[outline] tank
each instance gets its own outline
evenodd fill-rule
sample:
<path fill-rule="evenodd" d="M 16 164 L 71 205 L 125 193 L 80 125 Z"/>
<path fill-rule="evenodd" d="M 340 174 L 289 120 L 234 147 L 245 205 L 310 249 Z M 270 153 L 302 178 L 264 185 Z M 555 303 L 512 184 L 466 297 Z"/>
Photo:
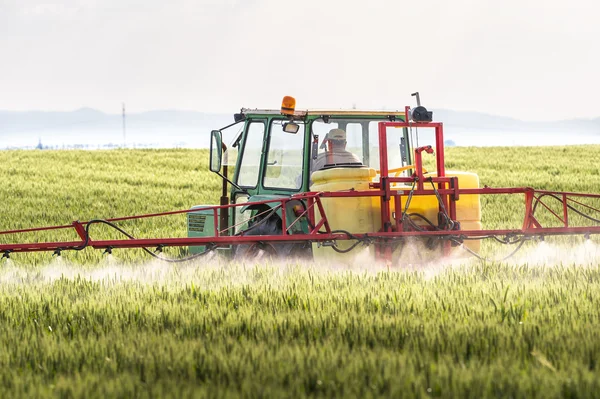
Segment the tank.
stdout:
<path fill-rule="evenodd" d="M 351 233 L 375 232 L 381 229 L 379 197 L 354 197 L 350 198 L 321 198 L 322 204 L 330 226 L 332 230 L 344 230 Z M 374 169 L 366 167 L 359 168 L 333 168 L 314 172 L 311 177 L 313 183 L 310 188 L 311 191 L 325 191 L 370 190 L 369 185 L 377 174 Z M 315 243 L 313 247 L 313 255 L 315 260 L 341 260 L 356 255 L 355 250 L 348 254 L 342 254 L 335 252 L 332 248 L 321 246 Z M 345 249 L 353 245 L 354 241 L 339 241 L 336 246 L 340 249 Z M 367 251 L 371 257 L 374 253 L 371 246 Z"/>
<path fill-rule="evenodd" d="M 461 195 L 456 203 L 456 219 L 460 222 L 461 230 L 482 230 L 480 198 L 479 194 L 472 194 L 470 195 Z M 437 224 L 439 208 L 438 199 L 434 196 L 413 196 L 407 213 L 418 213 L 424 216 L 433 223 Z M 479 179 L 477 174 L 471 172 L 455 171 L 446 171 L 445 175 L 448 177 L 458 177 L 458 185 L 460 189 L 475 188 L 479 188 Z M 473 251 L 479 251 L 481 240 L 466 240 L 465 245 Z M 417 225 L 426 225 L 426 222 L 420 219 L 413 219 Z M 437 172 L 423 174 L 425 178 L 430 177 L 437 177 Z M 424 187 L 427 189 L 431 189 L 430 183 L 426 183 Z M 392 198 L 392 210 L 393 208 L 393 200 Z"/>
<path fill-rule="evenodd" d="M 332 230 L 342 230 L 354 233 L 376 232 L 381 230 L 380 197 L 373 197 L 333 198 L 321 198 L 322 203 Z M 376 171 L 371 168 L 364 167 L 360 168 L 336 168 L 318 171 L 312 174 L 312 180 L 311 191 L 325 191 L 370 190 L 369 185 L 377 175 Z M 456 204 L 456 215 L 462 230 L 482 230 L 480 196 L 474 193 L 473 195 L 461 195 Z M 413 196 L 407 213 L 419 213 L 435 224 L 437 224 L 439 208 L 438 200 L 435 196 Z M 333 260 L 342 261 L 356 255 L 356 250 L 346 254 L 337 253 L 332 248 L 314 243 L 313 248 L 313 255 L 316 260 Z M 459 188 L 479 188 L 479 179 L 476 173 L 457 171 L 446 171 L 446 177 L 458 177 Z M 473 251 L 480 251 L 480 240 L 467 240 L 464 244 Z M 337 247 L 343 250 L 353 245 L 355 241 L 338 241 Z M 374 249 L 372 245 L 367 249 L 360 255 L 374 257 Z M 394 258 L 399 259 L 403 256 L 401 247 L 395 251 Z M 426 226 L 426 222 L 420 219 L 414 219 L 416 224 Z M 390 211 L 395 210 L 393 196 L 390 202 Z M 426 173 L 425 177 L 436 177 L 437 173 Z M 426 184 L 425 189 L 431 189 L 430 185 Z M 406 190 L 406 186 L 402 184 L 402 189 Z M 426 254 L 425 258 L 434 254 Z"/>

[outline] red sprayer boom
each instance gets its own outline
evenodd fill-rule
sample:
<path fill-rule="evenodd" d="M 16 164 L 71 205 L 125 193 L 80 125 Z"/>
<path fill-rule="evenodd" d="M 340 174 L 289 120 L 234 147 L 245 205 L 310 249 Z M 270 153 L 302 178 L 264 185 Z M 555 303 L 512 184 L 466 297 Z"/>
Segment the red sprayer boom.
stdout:
<path fill-rule="evenodd" d="M 378 122 L 378 147 L 379 168 L 377 175 L 360 188 L 355 184 L 345 189 L 305 191 L 265 200 L 252 200 L 241 203 L 227 203 L 227 196 L 222 205 L 126 217 L 75 222 L 65 225 L 5 231 L 0 231 L 0 239 L 5 242 L 15 235 L 31 235 L 31 242 L 0 244 L 0 251 L 5 257 L 22 252 L 49 251 L 59 254 L 63 251 L 80 251 L 89 247 L 109 251 L 127 248 L 144 248 L 149 254 L 156 255 L 152 250 L 178 246 L 192 247 L 203 246 L 203 251 L 182 260 L 202 256 L 220 248 L 244 248 L 244 254 L 248 255 L 258 250 L 276 255 L 283 244 L 298 244 L 313 249 L 315 256 L 323 250 L 345 254 L 360 244 L 371 247 L 375 258 L 386 261 L 401 260 L 400 249 L 410 238 L 426 240 L 440 250 L 440 255 L 449 254 L 453 247 L 459 246 L 474 255 L 478 255 L 469 243 L 490 238 L 505 244 L 523 244 L 527 239 L 558 235 L 579 235 L 588 236 L 600 233 L 600 209 L 593 202 L 600 199 L 600 195 L 538 190 L 528 187 L 506 188 L 478 187 L 478 179 L 472 184 L 462 188 L 461 172 L 445 173 L 443 123 L 426 120 L 432 116 L 422 106 L 412 111 L 406 107 L 404 120 L 382 121 Z M 136 238 L 119 226 L 119 222 L 185 214 L 193 214 L 199 212 L 206 216 L 214 232 L 209 236 L 177 238 L 168 237 L 152 238 Z M 479 198 L 484 195 L 521 195 L 523 199 L 523 225 L 512 229 L 482 229 L 480 221 Z M 432 128 L 435 133 L 435 145 L 417 147 L 412 151 L 413 165 L 390 169 L 388 155 L 388 137 L 391 131 Z M 373 231 L 360 227 L 350 231 L 333 220 L 341 220 L 331 205 L 358 198 L 369 198 L 372 205 Z M 36 242 L 36 233 L 73 228 L 77 235 L 78 240 L 55 242 Z M 124 235 L 123 239 L 95 239 L 93 225 L 109 225 Z M 281 228 L 273 234 L 253 234 L 252 228 L 275 215 Z M 239 207 L 255 210 L 247 220 L 230 223 L 220 215 L 242 214 L 235 210 Z M 435 153 L 436 172 L 428 173 L 424 170 L 422 155 Z M 303 119 L 308 127 L 311 113 L 299 114 L 292 111 L 284 116 L 292 120 Z M 334 167 L 320 173 L 333 176 L 339 168 Z M 241 228 L 246 222 L 250 228 Z M 310 140 L 318 142 L 318 137 Z"/>

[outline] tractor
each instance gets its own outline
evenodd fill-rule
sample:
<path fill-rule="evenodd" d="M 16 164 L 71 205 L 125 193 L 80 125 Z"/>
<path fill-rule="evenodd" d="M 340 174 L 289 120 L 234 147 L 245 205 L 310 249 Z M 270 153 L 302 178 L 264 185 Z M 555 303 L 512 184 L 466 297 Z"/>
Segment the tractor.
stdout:
<path fill-rule="evenodd" d="M 406 230 L 411 227 L 422 231 L 437 226 L 481 230 L 481 210 L 478 194 L 465 195 L 455 206 L 455 221 L 450 218 L 447 209 L 448 205 L 440 195 L 413 197 L 404 213 L 400 198 L 390 197 L 383 205 L 374 193 L 385 185 L 388 174 L 395 178 L 404 177 L 404 182 L 396 181 L 389 187 L 410 191 L 413 177 L 422 179 L 419 187 L 423 189 L 423 182 L 430 181 L 433 188 L 443 186 L 430 180 L 444 175 L 443 140 L 442 124 L 432 124 L 432 113 L 420 104 L 419 93 L 413 93 L 417 98 L 417 108 L 400 111 L 322 110 L 296 110 L 294 97 L 285 96 L 280 109 L 243 109 L 234 115 L 234 123 L 211 133 L 210 170 L 222 178 L 221 206 L 233 204 L 242 206 L 220 208 L 216 214 L 210 206 L 199 205 L 192 208 L 197 211 L 188 214 L 188 238 L 214 236 L 217 217 L 220 231 L 235 236 L 287 236 L 290 241 L 275 242 L 261 241 L 221 248 L 239 260 L 256 256 L 313 258 L 318 259 L 341 258 L 359 244 L 371 244 L 369 237 L 350 243 L 339 243 L 335 240 L 317 241 L 294 241 L 294 236 L 315 233 L 315 226 L 307 216 L 309 207 L 314 207 L 302 193 L 318 192 L 322 194 L 318 215 L 326 214 L 330 231 L 353 237 L 352 232 L 382 233 Z M 419 136 L 418 128 L 439 128 L 440 137 L 436 140 L 438 172 L 428 173 L 422 166 L 422 153 L 434 153 L 432 146 L 420 147 L 414 155 L 412 141 Z M 479 182 L 476 173 L 452 172 L 455 181 L 465 188 L 478 188 Z M 373 245 L 373 257 L 402 246 L 390 242 Z M 222 131 L 241 125 L 229 147 L 223 143 Z M 391 220 L 379 218 L 383 206 L 395 206 Z M 426 237 L 427 249 L 439 247 L 441 242 L 437 237 Z M 207 251 L 207 246 L 190 247 L 193 254 Z M 380 131 L 382 125 L 392 133 L 382 138 Z M 469 247 L 478 251 L 480 242 L 470 242 Z M 371 191 L 373 196 L 356 195 L 360 191 Z M 338 192 L 337 196 L 327 198 L 326 192 Z M 416 125 L 414 133 L 406 116 Z"/>

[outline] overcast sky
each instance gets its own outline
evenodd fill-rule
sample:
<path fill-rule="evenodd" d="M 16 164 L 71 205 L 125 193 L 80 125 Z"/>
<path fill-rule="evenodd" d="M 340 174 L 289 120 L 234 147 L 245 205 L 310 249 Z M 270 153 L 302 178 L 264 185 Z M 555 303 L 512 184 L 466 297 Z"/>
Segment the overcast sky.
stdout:
<path fill-rule="evenodd" d="M 86 106 L 117 114 L 123 101 L 131 112 L 167 108 L 230 113 L 242 107 L 278 108 L 283 94 L 296 96 L 298 108 L 401 108 L 412 101 L 410 93 L 418 90 L 428 107 L 478 111 L 530 120 L 545 120 L 600 116 L 600 48 L 600 3 L 596 0 L 437 0 L 433 1 L 377 0 L 311 0 L 293 1 L 271 0 L 72 0 L 68 1 L 0 0 L 0 110 L 70 110 Z"/>

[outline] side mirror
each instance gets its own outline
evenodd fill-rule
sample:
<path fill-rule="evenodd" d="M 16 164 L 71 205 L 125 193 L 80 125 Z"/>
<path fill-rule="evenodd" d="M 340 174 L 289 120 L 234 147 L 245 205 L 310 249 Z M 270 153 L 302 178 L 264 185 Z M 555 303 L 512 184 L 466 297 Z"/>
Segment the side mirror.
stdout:
<path fill-rule="evenodd" d="M 210 159 L 209 166 L 210 172 L 219 173 L 221 169 L 222 157 L 222 138 L 221 131 L 217 130 L 213 130 L 211 133 Z"/>
<path fill-rule="evenodd" d="M 288 122 L 283 124 L 283 131 L 287 133 L 296 134 L 299 130 L 300 126 L 297 124 L 293 122 Z"/>

